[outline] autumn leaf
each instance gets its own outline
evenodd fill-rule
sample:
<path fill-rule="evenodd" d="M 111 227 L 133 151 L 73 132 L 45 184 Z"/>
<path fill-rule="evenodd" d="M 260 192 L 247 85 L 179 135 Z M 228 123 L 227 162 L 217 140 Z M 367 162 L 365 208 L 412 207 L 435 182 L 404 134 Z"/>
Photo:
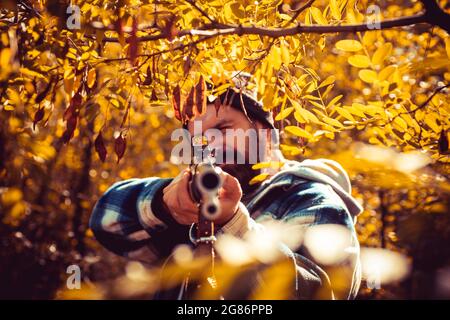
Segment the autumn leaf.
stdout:
<path fill-rule="evenodd" d="M 96 69 L 94 68 L 90 68 L 87 75 L 87 85 L 89 88 L 93 88 L 95 84 L 96 80 Z"/>
<path fill-rule="evenodd" d="M 292 107 L 287 107 L 289 108 L 286 108 L 276 115 L 275 120 L 278 121 L 282 120 L 289 116 L 294 110 L 296 108 Z"/>
<path fill-rule="evenodd" d="M 360 70 L 358 74 L 361 80 L 362 80 L 365 82 L 370 84 L 376 81 L 377 79 L 377 75 L 375 71 L 367 69 L 362 69 L 364 70 Z"/>
<path fill-rule="evenodd" d="M 45 114 L 44 108 L 39 108 L 36 112 L 34 116 L 33 123 L 33 130 L 35 130 L 35 127 L 38 122 L 42 120 Z"/>
<path fill-rule="evenodd" d="M 75 130 L 77 126 L 78 122 L 78 117 L 77 113 L 71 113 L 70 117 L 66 120 L 66 129 L 63 134 L 62 139 L 65 144 L 66 144 L 73 138 Z"/>
<path fill-rule="evenodd" d="M 104 162 L 106 158 L 107 154 L 107 152 L 102 135 L 101 131 L 100 131 L 96 138 L 94 142 L 95 149 L 98 155 L 102 162 Z"/>
<path fill-rule="evenodd" d="M 114 149 L 117 156 L 117 163 L 119 163 L 119 162 L 124 155 L 126 148 L 126 139 L 123 135 L 122 132 L 115 140 L 115 142 Z"/>
<path fill-rule="evenodd" d="M 38 94 L 35 100 L 36 103 L 38 104 L 44 100 L 44 99 L 48 94 L 53 83 L 53 79 L 51 79 L 45 88 L 42 92 Z"/>
<path fill-rule="evenodd" d="M 196 94 L 195 101 L 195 107 L 194 112 L 195 116 L 199 116 L 203 115 L 206 111 L 206 100 L 207 102 L 206 93 L 206 84 L 202 74 L 195 88 L 195 96 Z"/>
<path fill-rule="evenodd" d="M 153 77 L 152 72 L 149 64 L 146 71 L 146 74 L 144 82 L 142 84 L 145 86 L 151 85 L 153 80 Z"/>
<path fill-rule="evenodd" d="M 362 46 L 360 42 L 356 40 L 341 40 L 336 43 L 336 48 L 343 51 L 352 52 L 356 52 L 362 49 Z"/>
<path fill-rule="evenodd" d="M 295 126 L 286 126 L 285 129 L 288 132 L 302 138 L 311 139 L 312 137 L 312 135 L 310 133 L 303 129 L 299 127 Z"/>
<path fill-rule="evenodd" d="M 449 143 L 447 134 L 446 130 L 442 130 L 439 137 L 438 144 L 438 149 L 440 154 L 447 154 L 449 149 Z"/>
<path fill-rule="evenodd" d="M 182 121 L 181 110 L 182 105 L 181 94 L 181 90 L 179 85 L 177 85 L 173 91 L 172 98 L 172 104 L 175 116 L 177 120 Z"/>
<path fill-rule="evenodd" d="M 360 68 L 366 68 L 370 66 L 371 62 L 369 58 L 367 56 L 363 55 L 352 55 L 354 56 L 350 56 L 348 59 L 349 64 L 355 67 Z"/>
<path fill-rule="evenodd" d="M 392 44 L 390 43 L 385 43 L 377 49 L 372 57 L 372 63 L 375 65 L 381 65 L 386 58 L 390 53 L 392 50 Z"/>
<path fill-rule="evenodd" d="M 153 88 L 151 96 L 150 101 L 157 101 L 159 100 L 157 94 L 156 95 L 156 90 L 154 89 Z"/>
<path fill-rule="evenodd" d="M 129 49 L 128 54 L 131 65 L 135 65 L 138 52 L 138 44 L 137 33 L 138 25 L 137 18 L 133 16 L 131 33 L 129 39 Z"/>
<path fill-rule="evenodd" d="M 182 112 L 182 118 L 184 123 L 193 119 L 195 115 L 194 111 L 195 97 L 195 86 L 193 86 L 190 91 L 183 107 Z"/>

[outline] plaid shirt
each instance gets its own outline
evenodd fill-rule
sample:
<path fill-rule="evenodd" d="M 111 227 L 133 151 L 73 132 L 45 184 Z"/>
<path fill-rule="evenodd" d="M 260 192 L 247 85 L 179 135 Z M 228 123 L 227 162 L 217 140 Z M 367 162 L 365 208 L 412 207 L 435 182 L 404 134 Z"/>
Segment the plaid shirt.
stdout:
<path fill-rule="evenodd" d="M 109 188 L 96 204 L 90 220 L 90 226 L 96 238 L 104 247 L 119 255 L 148 263 L 156 262 L 169 256 L 176 245 L 184 243 L 189 244 L 189 226 L 178 224 L 162 205 L 162 191 L 173 179 L 152 178 L 132 179 L 118 182 Z M 304 178 L 305 174 L 297 175 L 291 170 L 285 170 L 260 186 L 251 197 L 244 198 L 240 205 L 244 212 L 236 216 L 219 231 L 241 237 L 247 230 L 258 226 L 258 221 L 270 218 L 305 227 L 322 224 L 337 224 L 345 226 L 351 233 L 352 252 L 342 264 L 348 277 L 348 289 L 344 298 L 355 298 L 360 282 L 359 246 L 354 227 L 354 221 L 348 205 L 329 184 L 320 181 L 325 179 Z M 329 280 L 324 268 L 306 256 L 301 248 L 295 253 L 283 246 L 286 255 L 292 255 L 298 271 L 297 284 L 299 298 L 311 298 L 312 290 L 301 289 L 324 286 Z"/>

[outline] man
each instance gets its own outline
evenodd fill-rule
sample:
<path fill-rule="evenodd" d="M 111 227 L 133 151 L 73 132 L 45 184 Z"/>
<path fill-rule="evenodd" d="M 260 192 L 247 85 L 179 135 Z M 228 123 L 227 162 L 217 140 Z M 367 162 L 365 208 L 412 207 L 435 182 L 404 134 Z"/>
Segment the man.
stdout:
<path fill-rule="evenodd" d="M 236 145 L 239 135 L 228 135 L 233 130 L 253 130 L 274 129 L 272 116 L 262 108 L 250 86 L 250 75 L 235 76 L 234 87 L 218 97 L 219 101 L 210 101 L 204 113 L 184 124 L 190 135 L 198 134 L 195 124 L 201 123 L 200 133 L 208 137 L 208 132 L 223 132 L 222 139 L 215 135 L 212 146 L 217 153 L 232 152 L 233 163 L 221 163 L 223 183 L 219 196 L 221 215 L 215 222 L 216 233 L 244 239 L 251 231 L 266 232 L 259 222 L 265 220 L 281 221 L 290 226 L 299 226 L 307 230 L 319 225 L 341 225 L 349 232 L 349 246 L 342 249 L 345 257 L 333 266 L 323 265 L 303 246 L 292 249 L 280 242 L 280 251 L 292 264 L 292 269 L 295 275 L 291 298 L 297 299 L 336 298 L 346 299 L 356 297 L 360 282 L 359 247 L 354 228 L 355 218 L 363 209 L 351 195 L 351 188 L 348 176 L 338 163 L 328 160 L 285 161 L 277 147 L 277 141 L 266 141 L 262 151 L 258 150 L 258 162 L 281 162 L 285 164 L 264 182 L 251 185 L 250 180 L 262 170 L 253 170 L 249 159 L 254 151 L 248 138 L 242 143 Z M 99 242 L 111 251 L 128 258 L 153 263 L 169 256 L 177 245 L 192 243 L 192 228 L 198 220 L 198 208 L 190 196 L 188 185 L 191 173 L 186 168 L 174 179 L 164 179 L 155 177 L 117 182 L 100 198 L 93 211 L 90 226 Z M 245 159 L 244 163 L 235 163 L 239 155 Z M 248 277 L 239 282 L 251 283 Z M 177 298 L 176 294 L 167 296 L 163 298 Z"/>

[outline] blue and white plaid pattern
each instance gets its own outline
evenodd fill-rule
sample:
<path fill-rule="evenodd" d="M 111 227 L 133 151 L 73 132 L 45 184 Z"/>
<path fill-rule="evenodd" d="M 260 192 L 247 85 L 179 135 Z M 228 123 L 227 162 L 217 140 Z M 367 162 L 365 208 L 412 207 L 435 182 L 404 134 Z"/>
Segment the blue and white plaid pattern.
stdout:
<path fill-rule="evenodd" d="M 163 259 L 168 256 L 176 245 L 182 243 L 190 244 L 188 233 L 190 227 L 180 225 L 164 210 L 159 210 L 161 198 L 154 200 L 157 193 L 173 179 L 152 178 L 132 179 L 119 182 L 110 187 L 97 203 L 93 211 L 90 222 L 90 226 L 94 233 L 96 238 L 103 246 L 119 255 L 149 263 Z M 354 221 L 341 197 L 327 184 L 304 179 L 291 174 L 280 175 L 269 183 L 262 185 L 251 199 L 244 199 L 243 203 L 253 219 L 257 222 L 267 218 L 272 218 L 304 227 L 321 224 L 339 224 L 347 227 L 351 232 L 356 253 L 348 264 L 354 277 L 349 287 L 349 298 L 353 298 L 356 294 L 360 284 L 359 255 L 359 247 L 354 227 Z"/>

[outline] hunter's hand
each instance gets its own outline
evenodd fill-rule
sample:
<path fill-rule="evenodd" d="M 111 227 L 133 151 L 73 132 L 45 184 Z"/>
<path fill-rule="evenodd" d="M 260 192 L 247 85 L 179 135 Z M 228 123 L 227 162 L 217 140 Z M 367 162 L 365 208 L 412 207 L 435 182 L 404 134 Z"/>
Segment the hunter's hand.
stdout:
<path fill-rule="evenodd" d="M 190 173 L 188 169 L 184 169 L 163 191 L 163 200 L 165 205 L 172 216 L 179 224 L 188 225 L 198 222 L 199 209 L 195 203 L 191 198 L 189 192 L 189 185 Z M 219 191 L 219 200 L 221 208 L 221 215 L 214 222 L 219 226 L 226 224 L 233 217 L 237 210 L 239 202 L 242 196 L 242 190 L 238 180 L 234 177 L 227 173 L 222 171 L 221 174 L 223 181 L 222 187 Z"/>

